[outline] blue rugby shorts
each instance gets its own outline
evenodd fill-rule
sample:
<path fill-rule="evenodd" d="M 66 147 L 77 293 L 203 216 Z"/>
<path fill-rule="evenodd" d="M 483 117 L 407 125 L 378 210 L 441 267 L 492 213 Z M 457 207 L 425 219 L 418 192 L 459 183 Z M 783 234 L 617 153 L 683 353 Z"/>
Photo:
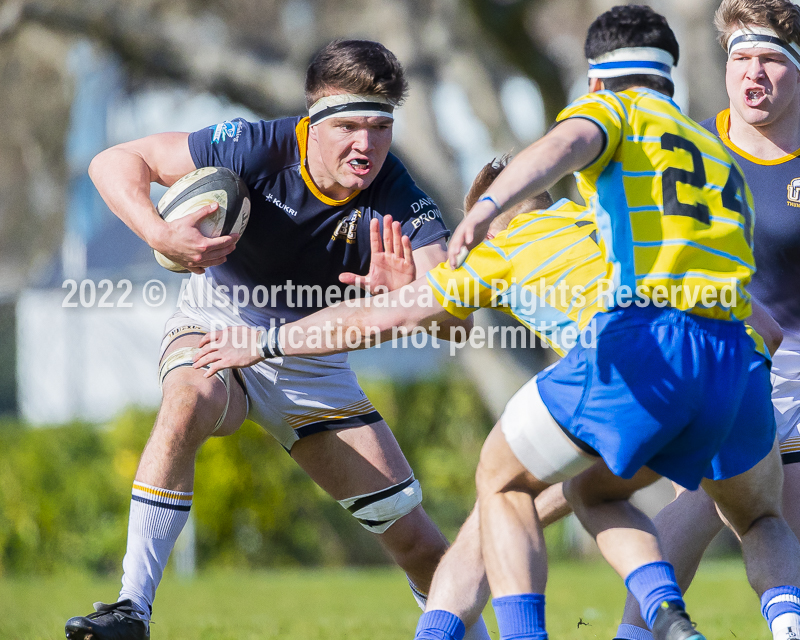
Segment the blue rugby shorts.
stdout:
<path fill-rule="evenodd" d="M 775 422 L 770 397 L 769 365 L 766 359 L 754 351 L 754 344 L 741 322 L 709 319 L 671 308 L 629 307 L 598 314 L 566 357 L 538 375 L 538 392 L 554 419 L 568 432 L 598 452 L 615 475 L 628 479 L 644 465 L 689 489 L 696 489 L 703 477 L 717 480 L 732 477 L 750 469 L 771 450 L 775 437 Z"/>

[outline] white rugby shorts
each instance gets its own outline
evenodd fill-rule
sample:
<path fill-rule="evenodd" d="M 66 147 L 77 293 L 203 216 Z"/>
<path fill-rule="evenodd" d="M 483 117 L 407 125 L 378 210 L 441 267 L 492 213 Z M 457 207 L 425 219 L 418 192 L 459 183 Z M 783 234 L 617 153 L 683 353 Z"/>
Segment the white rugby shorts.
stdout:
<path fill-rule="evenodd" d="M 346 354 L 317 357 L 288 357 L 269 359 L 238 371 L 244 381 L 248 404 L 248 418 L 266 430 L 287 450 L 300 438 L 322 431 L 356 427 L 375 423 L 383 419 L 361 389 L 354 372 L 350 369 Z M 203 320 L 194 319 L 178 310 L 167 322 L 161 346 L 161 359 L 173 340 L 185 335 L 209 333 L 209 325 Z"/>
<path fill-rule="evenodd" d="M 781 453 L 785 463 L 794 462 L 800 462 L 800 335 L 785 331 L 781 346 L 772 358 L 771 378 L 773 386 L 772 398 L 777 426 L 777 430 Z"/>

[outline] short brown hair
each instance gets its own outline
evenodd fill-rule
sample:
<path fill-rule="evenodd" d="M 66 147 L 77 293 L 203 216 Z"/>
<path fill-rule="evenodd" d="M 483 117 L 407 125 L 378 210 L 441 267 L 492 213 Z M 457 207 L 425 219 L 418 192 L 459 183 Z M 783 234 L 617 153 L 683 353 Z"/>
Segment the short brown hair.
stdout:
<path fill-rule="evenodd" d="M 800 44 L 800 8 L 789 0 L 723 0 L 715 14 L 714 23 L 718 31 L 718 40 L 723 48 L 727 50 L 728 40 L 733 32 L 747 25 L 759 26 L 773 29 L 783 41 Z"/>
<path fill-rule="evenodd" d="M 406 96 L 408 87 L 403 68 L 393 53 L 380 43 L 367 40 L 335 40 L 319 51 L 315 56 L 307 69 L 305 91 L 307 107 L 311 107 L 319 98 L 330 94 L 331 90 L 362 95 L 379 95 L 389 100 L 396 106 L 402 103 Z"/>
<path fill-rule="evenodd" d="M 464 200 L 464 209 L 465 213 L 472 209 L 476 202 L 487 190 L 497 177 L 505 168 L 510 160 L 510 154 L 506 154 L 499 158 L 495 158 L 482 168 L 474 180 Z M 510 211 L 516 214 L 523 212 L 545 209 L 554 204 L 549 192 L 546 191 L 528 198 L 513 207 Z M 510 212 L 505 212 L 503 216 Z"/>

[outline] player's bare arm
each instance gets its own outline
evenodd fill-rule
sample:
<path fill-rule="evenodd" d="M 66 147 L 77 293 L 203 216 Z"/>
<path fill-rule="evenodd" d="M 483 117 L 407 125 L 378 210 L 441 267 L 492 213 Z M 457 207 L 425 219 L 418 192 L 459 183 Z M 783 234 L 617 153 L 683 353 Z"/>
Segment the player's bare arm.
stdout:
<path fill-rule="evenodd" d="M 783 339 L 783 332 L 780 326 L 763 306 L 754 300 L 752 302 L 752 313 L 748 320 L 749 325 L 764 339 L 765 345 L 773 356 L 780 346 Z"/>
<path fill-rule="evenodd" d="M 397 331 L 409 333 L 418 326 L 438 338 L 448 339 L 451 333 L 442 331 L 446 321 L 452 317 L 435 298 L 425 276 L 405 287 L 370 298 L 339 303 L 293 323 L 281 326 L 276 336 L 280 351 L 274 355 L 297 356 L 320 356 L 369 348 L 381 342 L 393 339 Z M 265 332 L 251 327 L 237 326 L 206 334 L 198 344 L 201 348 L 195 357 L 195 368 L 210 367 L 205 375 L 209 377 L 222 369 L 248 367 L 272 355 L 264 342 Z"/>
<path fill-rule="evenodd" d="M 465 255 L 463 249 L 471 250 L 485 238 L 492 220 L 499 214 L 527 197 L 538 194 L 548 189 L 564 176 L 588 165 L 602 152 L 605 139 L 602 130 L 590 120 L 573 118 L 562 122 L 541 139 L 531 145 L 515 157 L 492 184 L 489 192 L 477 202 L 455 231 L 449 245 L 448 258 L 452 268 L 456 268 Z"/>
<path fill-rule="evenodd" d="M 162 133 L 114 146 L 98 154 L 91 163 L 89 173 L 98 191 L 114 214 L 118 217 L 152 248 L 195 273 L 202 273 L 205 267 L 221 264 L 235 247 L 236 237 L 207 238 L 196 228 L 201 220 L 214 212 L 218 205 L 210 205 L 168 224 L 161 219 L 150 199 L 150 183 L 155 182 L 169 187 L 181 177 L 195 169 L 189 150 L 187 133 Z"/>
<path fill-rule="evenodd" d="M 419 326 L 435 336 L 447 339 L 451 337 L 449 328 L 455 326 L 472 327 L 471 319 L 461 320 L 448 313 L 436 300 L 425 276 L 408 283 L 409 276 L 415 274 L 417 266 L 428 270 L 445 259 L 446 253 L 443 242 L 426 246 L 411 252 L 408 238 L 402 235 L 401 226 L 386 216 L 382 239 L 378 221 L 371 223 L 372 261 L 370 271 L 371 283 L 390 283 L 401 288 L 383 292 L 371 298 L 346 301 L 330 307 L 282 328 L 276 339 L 281 341 L 283 355 L 300 356 L 319 356 L 372 347 L 379 340 L 391 340 L 396 329 L 410 331 Z M 268 347 L 266 352 L 262 343 L 267 337 L 263 331 L 253 327 L 237 326 L 204 335 L 200 343 L 201 350 L 195 357 L 195 369 L 209 365 L 207 377 L 222 369 L 248 367 L 270 356 Z M 357 332 L 348 342 L 357 346 L 349 347 L 343 336 L 353 329 Z M 342 279 L 356 279 L 355 274 L 343 274 Z M 453 337 L 462 337 L 467 334 L 463 331 Z"/>
<path fill-rule="evenodd" d="M 458 342 L 465 340 L 474 326 L 474 320 L 471 315 L 463 319 L 447 313 L 436 318 L 436 323 L 433 327 L 435 337 L 447 340 Z M 425 274 L 447 260 L 447 245 L 443 239 L 436 243 L 419 248 L 414 253 L 414 260 L 418 274 Z M 432 292 L 429 287 L 422 290 L 425 297 L 430 297 Z"/>

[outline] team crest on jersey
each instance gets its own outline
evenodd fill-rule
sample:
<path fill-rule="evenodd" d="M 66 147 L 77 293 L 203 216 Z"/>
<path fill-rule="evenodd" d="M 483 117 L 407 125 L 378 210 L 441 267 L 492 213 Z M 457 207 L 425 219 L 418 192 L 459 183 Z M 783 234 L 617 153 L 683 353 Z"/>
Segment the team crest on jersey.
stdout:
<path fill-rule="evenodd" d="M 241 130 L 241 125 L 239 121 L 224 121 L 222 123 L 209 127 L 213 131 L 212 144 L 226 141 L 229 137 L 234 142 L 238 141 Z"/>
<path fill-rule="evenodd" d="M 332 236 L 331 240 L 344 239 L 349 244 L 355 243 L 356 239 L 358 221 L 362 216 L 362 212 L 356 209 L 340 220 L 336 227 Z"/>
<path fill-rule="evenodd" d="M 799 177 L 792 180 L 787 186 L 787 191 L 788 205 L 796 207 L 800 207 L 800 177 Z"/>

